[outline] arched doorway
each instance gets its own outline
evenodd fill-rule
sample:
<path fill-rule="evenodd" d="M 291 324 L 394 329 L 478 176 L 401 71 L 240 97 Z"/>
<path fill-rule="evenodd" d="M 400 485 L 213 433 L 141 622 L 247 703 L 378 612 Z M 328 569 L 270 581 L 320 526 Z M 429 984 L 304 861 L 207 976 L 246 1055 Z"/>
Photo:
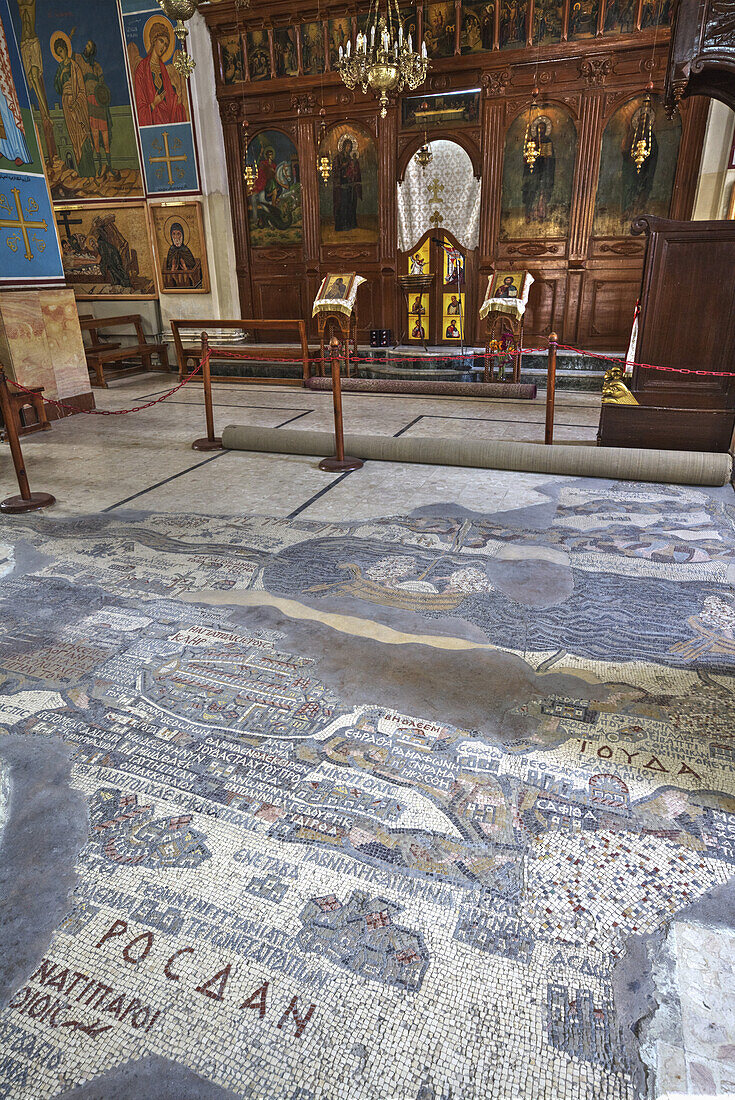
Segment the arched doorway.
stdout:
<path fill-rule="evenodd" d="M 481 183 L 470 152 L 455 141 L 439 139 L 430 143 L 432 158 L 424 169 L 414 156 L 407 163 L 404 178 L 398 182 L 398 220 L 399 274 L 431 276 L 430 287 L 420 294 L 412 293 L 400 303 L 402 339 L 413 345 L 473 346 L 477 340 L 477 250 L 479 239 Z"/>

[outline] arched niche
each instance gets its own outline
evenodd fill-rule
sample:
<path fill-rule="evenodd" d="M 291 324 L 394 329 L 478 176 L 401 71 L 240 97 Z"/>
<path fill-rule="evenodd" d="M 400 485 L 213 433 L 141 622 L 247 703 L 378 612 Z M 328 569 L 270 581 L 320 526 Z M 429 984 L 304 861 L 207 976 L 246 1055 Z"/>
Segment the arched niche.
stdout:
<path fill-rule="evenodd" d="M 256 177 L 253 193 L 248 196 L 248 219 L 251 246 L 255 248 L 264 247 L 301 245 L 303 238 L 303 226 L 299 161 L 296 146 L 288 135 L 277 129 L 261 130 L 249 139 L 245 162 L 254 169 Z"/>
<path fill-rule="evenodd" d="M 635 137 L 640 136 L 645 95 L 641 94 L 627 101 L 617 108 L 606 124 L 601 145 L 600 168 L 592 233 L 594 237 L 612 237 L 629 236 L 634 219 L 643 213 L 667 218 L 670 208 L 681 136 L 681 121 L 678 114 L 672 119 L 667 118 L 661 97 L 652 94 L 651 152 L 638 170 L 631 154 Z"/>
<path fill-rule="evenodd" d="M 379 191 L 377 154 L 374 139 L 366 129 L 351 120 L 334 125 L 327 132 L 319 147 L 318 157 L 328 157 L 332 172 L 326 183 L 320 182 L 320 237 L 322 245 L 362 244 L 377 244 L 379 237 Z"/>
<path fill-rule="evenodd" d="M 435 139 L 428 143 L 432 153 L 432 159 L 425 169 L 413 156 L 406 167 L 404 177 L 397 185 L 398 244 L 400 251 L 407 252 L 429 231 L 446 230 L 452 234 L 464 250 L 471 251 L 478 247 L 481 199 L 481 181 L 477 177 L 473 161 L 467 150 L 457 140 Z"/>
<path fill-rule="evenodd" d="M 525 110 L 512 121 L 507 131 L 504 150 L 500 232 L 501 240 L 565 238 L 568 234 L 577 144 L 577 130 L 570 111 L 560 104 L 546 101 L 530 111 Z M 532 132 L 540 139 L 540 154 L 531 170 L 524 158 L 524 142 L 530 116 Z"/>
<path fill-rule="evenodd" d="M 432 142 L 444 140 L 453 142 L 461 146 L 467 153 L 471 160 L 474 174 L 477 178 L 481 179 L 481 156 L 480 151 L 473 139 L 460 131 L 439 129 L 432 132 Z M 418 151 L 425 143 L 425 136 L 416 134 L 409 142 L 398 156 L 397 169 L 397 177 L 399 184 L 404 181 L 407 168 Z"/>

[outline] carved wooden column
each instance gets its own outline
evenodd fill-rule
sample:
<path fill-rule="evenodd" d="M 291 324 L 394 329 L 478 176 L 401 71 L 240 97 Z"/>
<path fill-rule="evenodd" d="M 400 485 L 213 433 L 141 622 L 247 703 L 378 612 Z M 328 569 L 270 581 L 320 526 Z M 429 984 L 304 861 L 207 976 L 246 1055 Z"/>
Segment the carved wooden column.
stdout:
<path fill-rule="evenodd" d="M 319 265 L 320 231 L 319 208 L 319 188 L 321 179 L 317 171 L 317 156 L 313 110 L 315 103 L 315 96 L 296 97 L 292 104 L 298 112 L 297 133 L 302 194 L 303 228 L 303 256 L 307 274 L 317 274 Z"/>
<path fill-rule="evenodd" d="M 381 296 L 383 328 L 395 329 L 400 292 L 397 281 L 397 158 L 398 104 L 394 102 L 389 106 L 386 118 L 378 118 L 379 181 L 380 236 L 379 253 L 381 269 Z"/>
<path fill-rule="evenodd" d="M 612 57 L 602 57 L 582 60 L 578 70 L 587 87 L 582 95 L 578 119 L 578 141 L 570 213 L 568 267 L 562 337 L 568 343 L 577 343 L 585 273 L 592 227 L 600 166 L 600 156 L 605 83 L 613 67 Z"/>
<path fill-rule="evenodd" d="M 242 317 L 253 317 L 253 299 L 247 224 L 248 206 L 243 181 L 241 138 L 240 132 L 241 120 L 241 103 L 230 99 L 220 103 L 220 113 L 222 122 L 229 183 L 236 261 L 236 266 L 241 312 Z"/>
<path fill-rule="evenodd" d="M 578 143 L 570 214 L 569 261 L 582 261 L 586 259 L 593 219 L 600 165 L 600 155 L 605 82 L 612 68 L 612 58 L 593 59 L 580 62 L 580 75 L 585 78 L 587 89 L 583 94 L 579 116 Z"/>
<path fill-rule="evenodd" d="M 497 247 L 500 223 L 504 142 L 504 118 L 505 112 L 503 102 L 489 97 L 503 94 L 506 86 L 510 81 L 510 73 L 507 69 L 484 74 L 482 81 L 485 90 L 482 118 L 482 189 L 479 249 L 479 271 L 484 274 L 493 265 Z"/>

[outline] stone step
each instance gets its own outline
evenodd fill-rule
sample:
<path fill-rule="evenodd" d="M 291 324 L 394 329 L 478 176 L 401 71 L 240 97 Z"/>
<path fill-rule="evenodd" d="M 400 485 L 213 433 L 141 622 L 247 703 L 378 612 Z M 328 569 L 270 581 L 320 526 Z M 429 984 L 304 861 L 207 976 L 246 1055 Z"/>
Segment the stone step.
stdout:
<path fill-rule="evenodd" d="M 455 354 L 410 355 L 360 348 L 359 361 L 353 365 L 353 376 L 371 379 L 450 381 L 480 381 L 484 370 L 484 359 L 480 353 Z M 557 385 L 559 389 L 601 393 L 604 374 L 609 365 L 607 361 L 576 353 L 560 352 L 557 358 Z M 297 379 L 303 376 L 300 362 L 288 363 L 252 359 L 242 360 L 214 360 L 212 364 L 212 374 L 222 377 Z M 546 353 L 529 353 L 523 356 L 521 381 L 545 388 L 548 359 Z"/>

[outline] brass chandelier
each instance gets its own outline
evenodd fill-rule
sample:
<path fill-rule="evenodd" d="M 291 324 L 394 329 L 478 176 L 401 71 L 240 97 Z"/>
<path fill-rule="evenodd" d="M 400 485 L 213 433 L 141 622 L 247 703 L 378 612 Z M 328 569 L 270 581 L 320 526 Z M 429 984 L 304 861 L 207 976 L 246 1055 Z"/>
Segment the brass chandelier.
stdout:
<path fill-rule="evenodd" d="M 421 44 L 420 50 L 414 50 L 411 34 L 404 40 L 403 30 L 397 0 L 385 0 L 385 8 L 381 7 L 383 0 L 371 0 L 367 33 L 359 32 L 356 39 L 354 54 L 349 40 L 345 51 L 339 48 L 339 73 L 345 85 L 351 89 L 360 83 L 365 94 L 370 87 L 379 97 L 382 118 L 387 116 L 388 92 L 399 92 L 406 88 L 413 91 L 425 81 L 429 66 L 425 42 Z"/>
<path fill-rule="evenodd" d="M 185 23 L 199 10 L 200 4 L 206 0 L 158 0 L 159 5 L 169 20 L 174 23 L 174 28 L 176 36 L 179 41 L 179 47 L 174 56 L 173 65 L 182 76 L 189 78 L 197 64 L 185 51 L 186 41 L 189 31 Z M 235 0 L 235 5 L 238 9 L 250 6 L 250 0 Z M 221 0 L 208 0 L 212 3 L 217 3 Z"/>

